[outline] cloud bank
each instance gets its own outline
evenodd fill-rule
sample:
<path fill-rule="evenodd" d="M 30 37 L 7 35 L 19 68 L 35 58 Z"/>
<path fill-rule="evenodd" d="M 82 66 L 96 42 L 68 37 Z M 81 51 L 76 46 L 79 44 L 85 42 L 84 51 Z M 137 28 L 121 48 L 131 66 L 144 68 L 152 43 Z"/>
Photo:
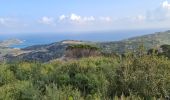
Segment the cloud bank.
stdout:
<path fill-rule="evenodd" d="M 108 22 L 112 20 L 112 18 L 110 17 L 102 17 L 88 16 L 83 16 L 73 13 L 69 14 L 71 15 L 63 15 L 59 16 L 59 21 L 76 22 L 74 23 L 82 23 L 86 24 L 84 23 L 95 22 L 103 21 Z"/>
<path fill-rule="evenodd" d="M 145 14 L 147 15 L 144 15 L 145 19 L 145 21 L 150 22 L 154 21 L 152 22 L 170 21 L 170 3 L 167 1 L 165 1 L 161 3 L 160 7 L 156 8 L 155 10 L 149 11 Z"/>
<path fill-rule="evenodd" d="M 75 13 L 76 12 L 73 12 L 69 14 L 64 14 L 53 16 L 45 15 L 41 17 L 38 18 L 40 19 L 29 19 L 26 21 L 22 19 L 18 20 L 17 18 L 17 20 L 13 18 L 7 17 L 1 17 L 0 15 L 0 30 L 5 30 L 3 29 L 10 30 L 11 30 L 15 28 L 15 30 L 31 30 L 31 29 L 35 31 L 35 30 L 42 31 L 69 31 L 80 30 L 78 31 L 90 30 L 94 31 L 95 30 L 102 30 L 131 29 L 135 29 L 154 28 L 166 28 L 170 26 L 170 2 L 166 1 L 163 1 L 157 8 L 150 10 L 144 12 L 146 13 L 140 14 L 140 13 L 135 16 L 136 15 L 131 16 L 127 15 L 128 16 L 117 17 L 114 14 L 114 13 L 107 16 L 97 15 L 99 16 L 93 15 L 88 15 L 88 16 Z M 24 24 L 28 26 L 25 28 Z"/>
<path fill-rule="evenodd" d="M 43 16 L 38 22 L 43 24 L 50 25 L 55 25 L 54 19 L 51 17 Z"/>
<path fill-rule="evenodd" d="M 16 23 L 18 22 L 14 19 L 5 17 L 0 17 L 0 26 L 12 27 L 12 26 Z"/>
<path fill-rule="evenodd" d="M 88 16 L 82 16 L 75 13 L 72 13 L 68 15 L 64 14 L 59 16 L 56 18 L 51 18 L 45 17 L 41 18 L 41 23 L 44 24 L 50 25 L 55 23 L 56 24 L 60 24 L 62 23 L 72 25 L 77 25 L 75 24 L 82 25 L 92 25 L 101 26 L 98 24 L 102 24 L 104 26 L 109 24 L 111 26 L 109 27 L 117 26 L 114 28 L 119 27 L 123 27 L 121 28 L 128 27 L 134 27 L 132 26 L 139 27 L 160 27 L 153 24 L 158 23 L 165 23 L 163 25 L 166 27 L 167 24 L 165 24 L 166 22 L 170 22 L 170 3 L 167 1 L 163 1 L 160 6 L 153 10 L 147 10 L 145 14 L 141 14 L 134 16 L 125 17 L 119 18 L 114 18 L 110 16 L 92 16 L 94 15 Z"/>

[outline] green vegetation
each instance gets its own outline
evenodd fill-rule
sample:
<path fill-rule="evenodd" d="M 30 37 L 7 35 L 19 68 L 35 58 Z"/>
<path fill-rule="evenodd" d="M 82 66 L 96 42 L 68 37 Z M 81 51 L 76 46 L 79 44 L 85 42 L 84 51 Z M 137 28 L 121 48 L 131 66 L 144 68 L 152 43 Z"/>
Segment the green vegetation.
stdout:
<path fill-rule="evenodd" d="M 127 53 L 123 56 L 101 56 L 82 58 L 78 60 L 62 61 L 52 61 L 47 63 L 27 62 L 22 61 L 13 63 L 4 63 L 4 62 L 0 64 L 0 100 L 120 100 L 155 100 L 159 99 L 162 100 L 169 99 L 170 95 L 170 60 L 162 55 L 158 55 L 153 53 L 148 56 L 142 47 L 135 54 L 131 53 Z"/>
<path fill-rule="evenodd" d="M 157 49 L 152 49 L 148 50 L 148 54 L 155 54 L 159 56 L 164 56 L 170 59 L 170 45 L 161 45 L 163 46 L 159 46 L 161 47 Z"/>
<path fill-rule="evenodd" d="M 160 53 L 159 54 L 159 55 L 163 55 L 169 58 L 170 58 L 170 45 L 162 45 L 161 48 L 162 48 L 162 52 Z"/>

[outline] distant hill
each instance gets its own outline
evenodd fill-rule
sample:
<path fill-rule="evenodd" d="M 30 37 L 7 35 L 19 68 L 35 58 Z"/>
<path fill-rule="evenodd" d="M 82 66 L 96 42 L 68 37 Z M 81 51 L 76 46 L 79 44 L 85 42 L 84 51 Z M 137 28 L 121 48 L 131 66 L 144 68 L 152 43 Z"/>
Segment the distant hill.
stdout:
<path fill-rule="evenodd" d="M 24 42 L 18 39 L 9 39 L 7 40 L 0 41 L 0 47 L 11 47 L 9 46 L 20 44 Z"/>
<path fill-rule="evenodd" d="M 112 52 L 123 53 L 127 51 L 136 50 L 139 46 L 140 45 L 145 45 L 143 46 L 147 49 L 153 48 L 157 48 L 162 45 L 166 44 L 170 44 L 170 31 L 165 31 L 167 32 L 159 32 L 152 34 L 136 37 L 130 38 L 125 40 L 114 42 L 107 42 L 99 43 L 97 44 L 101 47 L 99 48 L 102 48 L 104 52 Z"/>
<path fill-rule="evenodd" d="M 13 48 L 9 46 L 16 45 L 23 43 L 24 42 L 18 39 L 9 39 L 7 40 L 0 41 L 0 61 L 5 58 L 3 57 L 8 54 L 12 55 L 16 55 L 14 56 L 19 55 L 25 51 L 21 51 L 21 50 L 17 48 Z"/>
<path fill-rule="evenodd" d="M 106 42 L 96 42 L 84 41 L 66 40 L 49 44 L 42 45 L 38 45 L 27 47 L 20 50 L 21 51 L 19 55 L 7 54 L 5 57 L 9 60 L 14 60 L 12 59 L 18 60 L 22 59 L 23 60 L 33 60 L 45 62 L 55 59 L 63 57 L 66 49 L 69 45 L 81 44 L 85 44 L 94 45 L 100 48 L 102 52 L 107 53 L 123 53 L 127 51 L 135 51 L 139 46 L 140 45 L 145 45 L 143 46 L 147 49 L 153 48 L 157 48 L 162 45 L 166 44 L 170 45 L 170 31 L 165 31 L 167 32 L 160 32 L 152 34 L 136 37 L 135 37 L 120 41 Z"/>

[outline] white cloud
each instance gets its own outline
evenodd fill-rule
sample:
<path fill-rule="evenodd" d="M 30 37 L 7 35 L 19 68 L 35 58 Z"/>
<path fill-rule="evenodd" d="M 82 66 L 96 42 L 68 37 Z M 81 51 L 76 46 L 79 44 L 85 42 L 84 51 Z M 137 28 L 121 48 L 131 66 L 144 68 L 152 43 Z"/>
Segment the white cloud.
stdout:
<path fill-rule="evenodd" d="M 69 20 L 72 22 L 81 23 L 82 24 L 86 24 L 90 22 L 93 22 L 97 19 L 93 16 L 81 16 L 73 13 L 69 16 Z"/>
<path fill-rule="evenodd" d="M 144 14 L 140 14 L 135 16 L 131 16 L 122 18 L 118 18 L 115 22 L 114 20 L 115 25 L 119 25 L 121 27 L 125 26 L 130 28 L 131 27 L 148 28 L 156 28 L 169 27 L 170 19 L 170 3 L 166 0 L 167 1 L 163 1 L 160 6 L 152 10 L 148 11 Z M 130 26 L 127 26 L 128 25 Z"/>
<path fill-rule="evenodd" d="M 4 25 L 6 23 L 6 19 L 2 18 L 0 18 L 0 24 Z"/>
<path fill-rule="evenodd" d="M 49 17 L 45 16 L 43 17 L 39 20 L 38 21 L 39 23 L 47 25 L 57 25 L 58 23 L 62 24 L 60 23 L 67 24 L 75 24 L 73 23 L 81 24 L 79 23 L 83 24 L 82 23 L 84 24 L 91 21 L 94 21 L 96 19 L 92 16 L 88 17 L 84 17 L 73 13 L 69 15 L 64 15 L 64 14 L 60 16 L 57 18 L 53 17 Z"/>
<path fill-rule="evenodd" d="M 78 21 L 76 22 L 82 21 L 82 20 L 81 16 L 77 15 L 72 13 L 70 16 L 70 20 L 73 21 Z"/>
<path fill-rule="evenodd" d="M 131 23 L 142 23 L 146 21 L 146 16 L 144 15 L 138 15 L 136 16 L 132 16 L 126 17 L 122 19 L 118 19 L 119 21 Z"/>
<path fill-rule="evenodd" d="M 42 17 L 39 21 L 40 23 L 48 25 L 55 25 L 55 22 L 53 18 L 51 17 L 47 17 L 46 16 Z"/>
<path fill-rule="evenodd" d="M 149 11 L 148 11 L 144 14 L 142 16 L 142 14 L 135 16 L 127 17 L 123 19 L 124 21 L 131 22 L 137 22 L 135 23 L 144 22 L 148 23 L 157 22 L 170 21 L 170 3 L 167 1 L 163 1 L 159 7 L 153 10 Z M 117 19 L 120 20 L 122 19 Z"/>
<path fill-rule="evenodd" d="M 94 23 L 107 22 L 111 22 L 112 20 L 112 18 L 108 16 L 109 17 L 101 17 L 87 16 L 83 16 L 73 13 L 69 15 L 63 15 L 59 16 L 59 21 L 61 21 L 71 23 L 69 22 L 73 23 L 82 24 Z"/>
<path fill-rule="evenodd" d="M 6 26 L 10 25 L 8 24 L 12 22 L 12 19 L 8 18 L 2 18 L 1 16 L 0 21 L 0 25 Z"/>
<path fill-rule="evenodd" d="M 145 16 L 146 16 L 146 20 L 149 21 L 157 21 L 157 22 L 170 20 L 170 3 L 167 1 L 163 1 L 160 6 L 160 7 L 157 8 L 157 9 L 150 11 L 147 12 Z"/>
<path fill-rule="evenodd" d="M 139 15 L 135 17 L 135 20 L 138 21 L 145 21 L 146 17 L 147 16 L 141 15 Z"/>
<path fill-rule="evenodd" d="M 64 15 L 60 15 L 62 16 L 59 16 L 59 20 L 61 21 L 66 19 L 68 17 Z"/>
<path fill-rule="evenodd" d="M 70 23 L 75 24 L 73 23 L 78 24 L 87 24 L 95 21 L 97 19 L 93 16 L 81 16 L 77 14 L 73 13 L 69 15 L 63 15 L 59 16 L 59 20 L 58 18 L 59 22 Z"/>
<path fill-rule="evenodd" d="M 154 24 L 157 23 L 162 23 L 162 26 L 164 22 L 165 26 L 167 26 L 166 22 L 167 23 L 170 22 L 170 2 L 166 1 L 163 1 L 160 6 L 155 9 L 145 12 L 147 13 L 136 15 L 137 16 L 132 16 L 117 18 L 116 19 L 110 16 L 84 16 L 73 13 L 72 13 L 69 15 L 61 15 L 58 20 L 65 23 L 66 24 L 70 25 L 74 24 L 78 24 L 79 26 L 84 25 L 89 26 L 87 27 L 100 26 L 106 27 L 113 26 L 125 27 L 127 28 L 132 26 L 133 27 L 142 27 L 140 28 L 147 27 L 159 27 L 159 24 Z"/>
<path fill-rule="evenodd" d="M 100 17 L 99 19 L 100 21 L 111 22 L 112 21 L 111 17 Z"/>
<path fill-rule="evenodd" d="M 168 1 L 164 1 L 162 4 L 162 7 L 166 9 L 169 9 L 170 11 L 170 3 Z"/>
<path fill-rule="evenodd" d="M 86 21 L 95 21 L 95 17 L 91 16 L 89 17 L 84 17 L 83 20 Z"/>
<path fill-rule="evenodd" d="M 14 18 L 6 17 L 0 17 L 0 26 L 9 27 L 13 27 L 22 26 L 23 24 L 24 23 L 20 23 L 20 21 Z"/>

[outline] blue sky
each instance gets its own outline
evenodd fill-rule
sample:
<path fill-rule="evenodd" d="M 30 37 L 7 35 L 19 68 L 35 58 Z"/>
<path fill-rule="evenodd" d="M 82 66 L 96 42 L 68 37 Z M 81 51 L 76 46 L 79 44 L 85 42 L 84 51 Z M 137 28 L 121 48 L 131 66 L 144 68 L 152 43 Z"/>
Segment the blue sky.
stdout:
<path fill-rule="evenodd" d="M 170 0 L 113 0 L 0 0 L 0 33 L 19 33 L 42 32 L 76 32 L 97 31 L 120 30 L 134 30 L 139 29 L 162 28 L 170 28 Z"/>

